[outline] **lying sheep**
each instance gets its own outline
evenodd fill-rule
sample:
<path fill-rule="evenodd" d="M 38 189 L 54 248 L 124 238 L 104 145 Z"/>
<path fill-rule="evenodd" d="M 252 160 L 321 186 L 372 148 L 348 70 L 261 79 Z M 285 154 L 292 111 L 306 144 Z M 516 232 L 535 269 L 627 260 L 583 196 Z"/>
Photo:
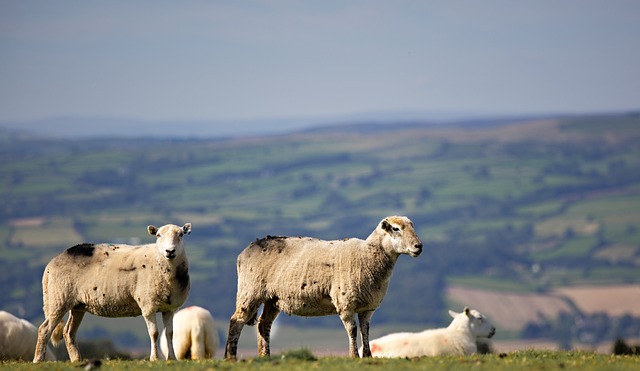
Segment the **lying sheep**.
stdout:
<path fill-rule="evenodd" d="M 173 337 L 173 348 L 177 359 L 191 359 L 196 360 L 213 358 L 219 345 L 219 338 L 213 318 L 210 312 L 202 307 L 194 306 L 189 306 L 175 313 L 173 321 L 174 334 Z M 168 347 L 165 337 L 160 337 L 160 344 L 161 351 L 164 355 L 168 355 Z"/>
<path fill-rule="evenodd" d="M 469 355 L 477 352 L 477 338 L 491 338 L 495 333 L 495 328 L 486 317 L 476 310 L 465 307 L 461 314 L 450 310 L 449 313 L 454 319 L 447 328 L 431 329 L 416 333 L 393 333 L 371 341 L 371 352 L 374 357 L 405 357 L 409 358 L 427 356 L 450 355 Z"/>
<path fill-rule="evenodd" d="M 0 360 L 4 361 L 8 360 L 27 361 L 32 359 L 35 349 L 38 335 L 36 327 L 31 323 L 23 319 L 17 317 L 6 311 L 0 311 Z M 50 361 L 57 360 L 51 348 L 48 346 L 49 351 L 46 356 L 45 360 Z"/>
<path fill-rule="evenodd" d="M 264 356 L 270 354 L 269 342 L 271 325 L 280 312 L 302 316 L 320 316 L 338 314 L 344 325 L 349 338 L 349 354 L 358 358 L 356 315 L 358 316 L 365 356 L 371 357 L 369 349 L 369 320 L 384 298 L 395 263 L 402 253 L 416 258 L 422 251 L 422 243 L 414 230 L 413 224 L 407 217 L 391 216 L 382 220 L 366 240 L 352 238 L 338 241 L 327 241 L 306 237 L 267 237 L 251 243 L 239 256 L 237 261 L 238 283 L 235 313 L 231 317 L 225 352 L 225 359 L 236 359 L 238 339 L 244 325 L 255 325 L 259 306 L 265 304 L 258 322 L 258 354 Z"/>
<path fill-rule="evenodd" d="M 70 314 L 63 333 L 71 362 L 80 361 L 81 357 L 75 340 L 77 331 L 85 312 L 104 317 L 122 317 L 142 315 L 146 323 L 151 343 L 150 360 L 158 360 L 156 313 L 161 311 L 169 348 L 169 359 L 175 359 L 172 344 L 172 321 L 174 313 L 187 299 L 190 286 L 187 257 L 183 245 L 183 235 L 191 233 L 191 224 L 187 223 L 182 227 L 170 224 L 159 228 L 148 226 L 148 233 L 156 236 L 156 243 L 138 246 L 106 244 L 83 244 L 74 246 L 53 258 L 46 267 L 42 278 L 44 321 L 38 331 L 38 339 L 33 363 L 45 360 L 45 345 L 68 310 Z"/>

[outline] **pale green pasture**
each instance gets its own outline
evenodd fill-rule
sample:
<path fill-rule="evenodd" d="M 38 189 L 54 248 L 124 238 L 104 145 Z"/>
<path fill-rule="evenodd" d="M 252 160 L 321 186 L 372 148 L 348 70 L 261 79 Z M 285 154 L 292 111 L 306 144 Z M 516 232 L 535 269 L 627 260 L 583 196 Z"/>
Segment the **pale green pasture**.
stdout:
<path fill-rule="evenodd" d="M 594 237 L 577 237 L 569 240 L 552 250 L 548 250 L 540 252 L 532 253 L 531 256 L 534 261 L 545 261 L 559 258 L 588 256 L 589 252 L 594 249 L 597 243 L 597 239 Z"/>
<path fill-rule="evenodd" d="M 66 176 L 95 172 L 98 168 L 102 171 L 116 171 L 125 169 L 128 165 L 138 154 L 129 150 L 123 151 L 104 150 L 97 152 L 83 152 L 82 155 L 69 155 L 55 156 L 54 161 L 57 171 Z"/>
<path fill-rule="evenodd" d="M 612 263 L 629 262 L 636 262 L 640 261 L 640 257 L 635 257 L 640 251 L 640 245 L 624 244 L 615 244 L 605 248 L 599 249 L 594 255 L 595 258 L 612 262 Z"/>
<path fill-rule="evenodd" d="M 638 214 L 638 210 L 640 210 L 640 191 L 630 190 L 630 194 L 623 195 L 619 196 L 615 195 L 611 196 L 605 196 L 582 201 L 570 207 L 566 212 L 567 215 L 573 215 L 592 216 L 598 218 L 610 217 L 628 214 Z"/>
<path fill-rule="evenodd" d="M 556 217 L 550 218 L 540 222 L 535 225 L 535 232 L 536 236 L 544 238 L 547 237 L 559 237 L 564 236 L 567 230 L 571 230 L 578 235 L 589 236 L 595 234 L 600 227 L 600 224 L 596 221 L 589 220 L 581 216 L 574 215 L 572 216 L 563 215 Z"/>
<path fill-rule="evenodd" d="M 536 288 L 535 287 L 512 279 L 506 280 L 500 277 L 490 277 L 483 275 L 467 275 L 463 276 L 450 276 L 445 279 L 448 285 L 458 285 L 470 288 L 501 291 L 516 292 L 534 292 Z"/>
<path fill-rule="evenodd" d="M 525 215 L 530 215 L 537 218 L 544 215 L 553 214 L 559 212 L 563 206 L 563 202 L 558 200 L 550 201 L 524 206 L 517 209 L 518 214 Z"/>
<path fill-rule="evenodd" d="M 56 197 L 60 194 L 73 191 L 76 187 L 73 180 L 69 178 L 43 175 L 33 175 L 25 178 L 18 184 L 6 188 L 7 195 L 14 197 L 23 197 L 46 196 Z"/>
<path fill-rule="evenodd" d="M 618 284 L 634 283 L 640 281 L 640 271 L 634 267 L 629 268 L 617 266 L 618 267 L 580 268 L 547 268 L 543 261 L 541 262 L 543 270 L 543 276 L 546 283 L 552 287 L 563 287 L 569 285 L 595 285 Z"/>
<path fill-rule="evenodd" d="M 71 245 L 82 242 L 82 237 L 77 233 L 73 227 L 73 223 L 72 218 L 48 218 L 44 224 L 35 226 L 20 226 L 12 227 L 11 244 L 37 248 L 48 248 L 50 247 Z"/>

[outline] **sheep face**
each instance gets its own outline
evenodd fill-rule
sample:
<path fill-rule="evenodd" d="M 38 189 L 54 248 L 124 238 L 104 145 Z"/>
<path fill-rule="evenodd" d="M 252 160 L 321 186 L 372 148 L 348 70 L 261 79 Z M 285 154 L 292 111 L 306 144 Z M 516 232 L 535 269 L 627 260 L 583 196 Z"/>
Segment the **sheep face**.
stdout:
<path fill-rule="evenodd" d="M 187 223 L 181 227 L 170 224 L 158 228 L 152 225 L 147 226 L 149 234 L 157 236 L 156 245 L 158 252 L 168 260 L 171 260 L 182 253 L 184 248 L 182 243 L 184 235 L 191 233 L 191 223 Z"/>
<path fill-rule="evenodd" d="M 391 216 L 384 219 L 380 223 L 379 228 L 383 230 L 386 235 L 385 238 L 389 238 L 394 251 L 398 254 L 407 254 L 413 257 L 417 257 L 421 254 L 423 245 L 416 233 L 412 222 L 408 218 L 400 216 Z"/>
<path fill-rule="evenodd" d="M 494 336 L 496 331 L 495 327 L 492 324 L 483 314 L 476 310 L 465 307 L 463 313 L 457 313 L 450 310 L 449 313 L 454 319 L 454 322 L 458 320 L 468 321 L 468 326 L 471 332 L 471 334 L 477 338 L 490 338 Z"/>

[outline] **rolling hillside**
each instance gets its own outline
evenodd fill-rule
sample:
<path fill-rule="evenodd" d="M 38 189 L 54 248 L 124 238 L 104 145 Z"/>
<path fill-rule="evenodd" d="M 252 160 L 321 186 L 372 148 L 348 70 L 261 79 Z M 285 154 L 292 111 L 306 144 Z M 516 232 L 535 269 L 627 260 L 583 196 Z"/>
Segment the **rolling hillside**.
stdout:
<path fill-rule="evenodd" d="M 5 294 L 0 300 L 0 307 L 36 322 L 42 319 L 40 279 L 44 265 L 53 255 L 78 242 L 149 242 L 145 225 L 193 222 L 193 233 L 186 242 L 192 267 L 193 288 L 188 303 L 207 307 L 224 322 L 233 312 L 235 293 L 235 257 L 251 240 L 266 235 L 306 235 L 329 239 L 367 236 L 382 217 L 399 213 L 411 217 L 425 244 L 425 253 L 417 259 L 402 257 L 396 267 L 387 297 L 373 319 L 374 325 L 413 325 L 421 328 L 445 323 L 447 305 L 460 302 L 447 295 L 448 286 L 515 294 L 544 293 L 580 285 L 640 284 L 640 114 L 607 115 L 440 125 L 421 124 L 340 126 L 274 136 L 233 139 L 110 139 L 70 140 L 38 137 L 0 131 L 0 287 Z M 286 325 L 341 326 L 337 318 L 304 319 L 282 316 Z M 131 334 L 121 333 L 117 339 L 122 343 L 135 342 Z M 569 299 L 572 315 L 582 314 Z"/>

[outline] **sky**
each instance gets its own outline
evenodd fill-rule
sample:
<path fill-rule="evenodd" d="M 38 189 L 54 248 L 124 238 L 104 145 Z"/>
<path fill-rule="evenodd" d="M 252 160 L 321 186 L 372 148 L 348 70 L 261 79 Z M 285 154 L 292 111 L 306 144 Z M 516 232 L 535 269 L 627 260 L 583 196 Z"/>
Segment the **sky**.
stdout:
<path fill-rule="evenodd" d="M 4 0 L 0 2 L 0 123 L 65 117 L 76 118 L 94 117 L 145 120 L 207 120 L 235 122 L 285 118 L 325 118 L 364 114 L 412 113 L 417 115 L 443 113 L 526 114 L 610 112 L 640 110 L 640 0 L 439 1 L 116 1 L 58 1 Z"/>

